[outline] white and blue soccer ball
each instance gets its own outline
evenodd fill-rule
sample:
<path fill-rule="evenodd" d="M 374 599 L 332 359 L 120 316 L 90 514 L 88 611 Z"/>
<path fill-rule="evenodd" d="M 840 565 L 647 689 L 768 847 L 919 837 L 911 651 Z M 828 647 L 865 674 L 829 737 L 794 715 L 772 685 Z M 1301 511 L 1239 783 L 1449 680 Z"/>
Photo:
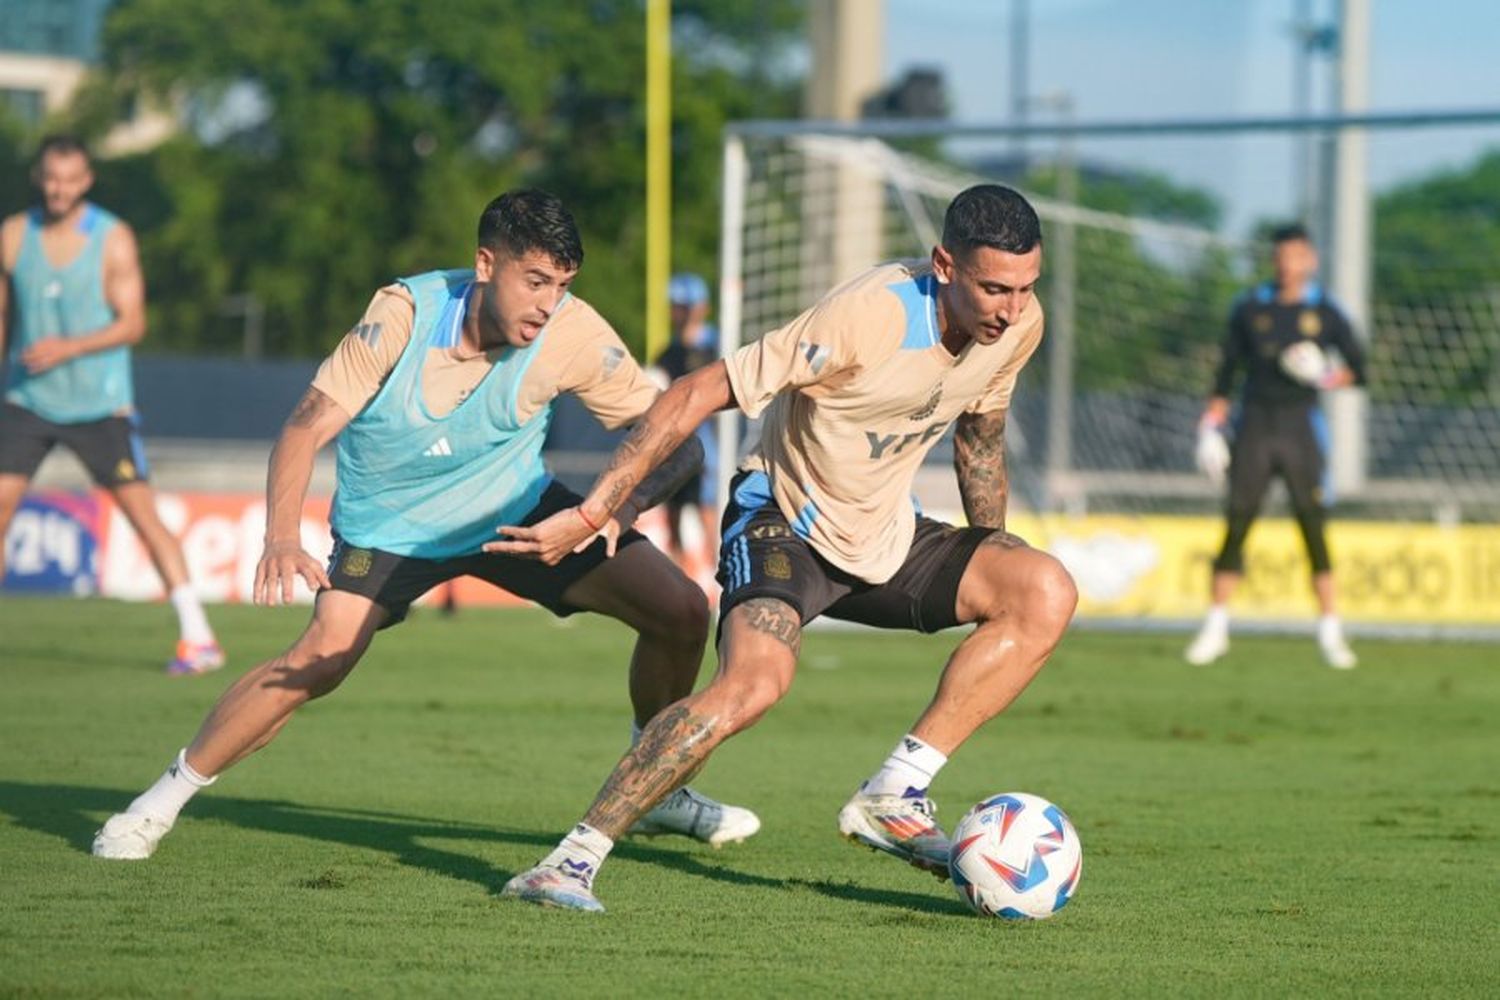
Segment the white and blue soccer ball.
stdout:
<path fill-rule="evenodd" d="M 1011 919 L 1043 919 L 1059 911 L 1076 891 L 1081 874 L 1082 858 L 1081 843 L 1068 817 L 1052 802 L 1029 793 L 1011 792 L 988 797 L 971 808 L 953 831 L 949 862 L 951 879 L 961 898 L 977 913 Z"/>
<path fill-rule="evenodd" d="M 1314 388 L 1322 388 L 1331 374 L 1331 363 L 1323 350 L 1315 341 L 1303 339 L 1293 343 L 1282 351 L 1279 357 L 1279 364 L 1285 374 L 1295 381 Z"/>

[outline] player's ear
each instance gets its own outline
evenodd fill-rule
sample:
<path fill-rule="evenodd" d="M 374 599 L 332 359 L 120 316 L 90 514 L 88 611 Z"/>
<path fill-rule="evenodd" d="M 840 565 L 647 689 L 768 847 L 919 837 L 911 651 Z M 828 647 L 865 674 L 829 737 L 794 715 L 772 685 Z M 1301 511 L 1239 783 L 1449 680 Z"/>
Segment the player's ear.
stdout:
<path fill-rule="evenodd" d="M 476 279 L 481 282 L 486 282 L 490 281 L 497 265 L 496 252 L 491 248 L 481 245 L 476 249 L 474 270 L 476 274 Z"/>
<path fill-rule="evenodd" d="M 949 284 L 953 278 L 955 263 L 951 253 L 945 248 L 940 245 L 935 245 L 932 250 L 932 264 L 935 277 L 940 284 Z"/>

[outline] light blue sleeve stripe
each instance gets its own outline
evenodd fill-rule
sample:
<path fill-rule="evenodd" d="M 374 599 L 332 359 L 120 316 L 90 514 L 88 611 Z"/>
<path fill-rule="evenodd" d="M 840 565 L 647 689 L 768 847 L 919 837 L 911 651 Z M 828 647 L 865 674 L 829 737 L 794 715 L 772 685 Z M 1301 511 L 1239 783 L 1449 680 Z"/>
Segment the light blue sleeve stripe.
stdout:
<path fill-rule="evenodd" d="M 794 533 L 805 540 L 809 538 L 811 529 L 818 517 L 818 511 L 813 501 L 808 501 L 801 510 L 792 526 Z"/>

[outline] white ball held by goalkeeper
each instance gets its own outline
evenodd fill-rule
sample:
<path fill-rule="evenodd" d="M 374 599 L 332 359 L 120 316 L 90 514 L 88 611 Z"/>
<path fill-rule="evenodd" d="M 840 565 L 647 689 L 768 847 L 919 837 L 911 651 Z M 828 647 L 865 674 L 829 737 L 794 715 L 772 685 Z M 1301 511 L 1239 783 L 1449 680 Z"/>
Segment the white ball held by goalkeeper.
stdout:
<path fill-rule="evenodd" d="M 1310 340 L 1301 340 L 1282 350 L 1279 360 L 1280 367 L 1287 376 L 1300 383 L 1315 388 L 1331 388 L 1335 369 L 1328 356 L 1318 344 Z"/>

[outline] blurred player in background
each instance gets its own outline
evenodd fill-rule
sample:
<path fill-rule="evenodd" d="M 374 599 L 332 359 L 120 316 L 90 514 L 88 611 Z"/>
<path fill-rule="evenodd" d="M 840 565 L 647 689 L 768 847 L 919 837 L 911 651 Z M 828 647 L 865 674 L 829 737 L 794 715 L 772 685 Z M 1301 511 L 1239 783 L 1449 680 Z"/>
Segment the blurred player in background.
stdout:
<path fill-rule="evenodd" d="M 709 567 L 713 565 L 717 525 L 715 498 L 717 479 L 717 442 L 713 420 L 707 420 L 694 431 L 705 455 L 702 468 L 666 501 L 670 553 L 684 567 L 701 559 Z M 707 319 L 709 312 L 709 286 L 699 274 L 684 272 L 672 276 L 669 283 L 669 293 L 672 340 L 654 363 L 669 383 L 718 360 L 719 352 L 718 330 Z M 694 509 L 701 525 L 702 552 L 688 553 L 684 540 L 682 522 L 688 508 Z"/>
<path fill-rule="evenodd" d="M 1335 582 L 1325 535 L 1329 487 L 1325 484 L 1327 424 L 1319 405 L 1319 391 L 1365 384 L 1364 354 L 1347 319 L 1316 281 L 1319 258 L 1306 230 L 1298 224 L 1276 229 L 1271 236 L 1274 279 L 1247 291 L 1232 310 L 1211 398 L 1200 421 L 1200 466 L 1221 476 L 1228 461 L 1228 492 L 1225 539 L 1213 566 L 1210 612 L 1185 654 L 1189 664 L 1206 665 L 1225 655 L 1229 648 L 1229 602 L 1243 572 L 1245 542 L 1273 475 L 1284 480 L 1311 565 L 1312 585 L 1320 610 L 1317 637 L 1320 650 L 1329 667 L 1352 669 L 1358 660 L 1347 644 L 1337 612 Z M 1223 436 L 1231 422 L 1230 397 L 1238 369 L 1246 373 L 1241 405 L 1234 419 L 1232 449 L 1223 448 Z M 1342 366 L 1332 364 L 1325 351 L 1332 346 L 1344 360 Z"/>
<path fill-rule="evenodd" d="M 358 663 L 377 630 L 401 622 L 414 599 L 446 580 L 469 574 L 541 604 L 560 617 L 585 609 L 613 617 L 638 632 L 628 682 L 637 728 L 692 689 L 709 626 L 706 598 L 665 556 L 630 527 L 636 515 L 669 494 L 701 460 L 694 441 L 677 450 L 610 515 L 590 522 L 576 549 L 552 565 L 480 552 L 502 523 L 533 523 L 561 510 L 577 518 L 579 497 L 553 480 L 540 455 L 555 398 L 573 392 L 608 427 L 639 419 L 658 394 L 606 320 L 568 290 L 584 256 L 574 219 L 553 195 L 526 189 L 495 198 L 480 217 L 474 269 L 427 272 L 378 291 L 363 317 L 325 362 L 288 421 L 272 454 L 268 482 L 266 543 L 254 580 L 256 603 L 290 602 L 297 577 L 318 591 L 311 622 L 286 653 L 251 669 L 220 698 L 194 739 L 153 786 L 105 824 L 93 843 L 96 856 L 123 859 L 148 858 L 190 797 L 248 754 L 268 744 L 300 705 L 333 691 Z M 749 810 L 719 804 L 683 787 L 642 820 L 638 833 L 681 833 L 716 845 L 753 835 L 760 822 Z M 336 544 L 326 572 L 303 548 L 299 522 L 316 452 L 338 437 L 337 489 L 330 517 Z"/>
<path fill-rule="evenodd" d="M 181 545 L 160 520 L 137 427 L 130 350 L 146 334 L 145 291 L 134 232 L 114 215 L 85 199 L 94 181 L 89 153 L 77 138 L 58 135 L 43 139 L 32 174 L 43 196 L 40 206 L 5 219 L 0 226 L 0 338 L 8 363 L 4 403 L 0 411 L 0 542 L 37 468 L 55 445 L 63 444 L 76 453 L 98 485 L 108 490 L 141 539 L 165 585 L 179 620 L 179 642 L 166 671 L 178 675 L 202 673 L 222 666 L 225 659 L 191 583 Z M 7 313 L 13 304 L 14 329 L 7 329 Z M 4 573 L 4 551 L 0 543 L 0 578 Z"/>
<path fill-rule="evenodd" d="M 783 328 L 673 384 L 632 432 L 581 507 L 506 533 L 513 540 L 494 547 L 552 562 L 588 536 L 580 524 L 605 519 L 711 413 L 734 406 L 765 419 L 761 439 L 735 478 L 720 547 L 721 612 L 718 673 L 707 687 L 661 712 L 610 776 L 581 823 L 538 866 L 511 879 L 503 893 L 542 904 L 598 911 L 591 884 L 598 867 L 634 819 L 694 773 L 720 742 L 751 725 L 787 693 L 795 674 L 803 625 L 822 614 L 879 627 L 930 632 L 961 624 L 977 624 L 949 659 L 930 705 L 838 815 L 843 836 L 946 877 L 949 846 L 926 790 L 951 753 L 1023 691 L 1059 641 L 1076 607 L 1076 588 L 1060 562 L 1005 531 L 1004 426 L 1017 375 L 1042 339 L 1043 312 L 1033 293 L 1041 270 L 1041 227 L 1032 206 L 1011 189 L 983 184 L 960 193 L 946 211 L 942 242 L 927 260 L 882 264 L 845 283 Z M 922 459 L 950 425 L 955 425 L 955 471 L 969 527 L 957 528 L 920 515 L 911 488 Z"/>

